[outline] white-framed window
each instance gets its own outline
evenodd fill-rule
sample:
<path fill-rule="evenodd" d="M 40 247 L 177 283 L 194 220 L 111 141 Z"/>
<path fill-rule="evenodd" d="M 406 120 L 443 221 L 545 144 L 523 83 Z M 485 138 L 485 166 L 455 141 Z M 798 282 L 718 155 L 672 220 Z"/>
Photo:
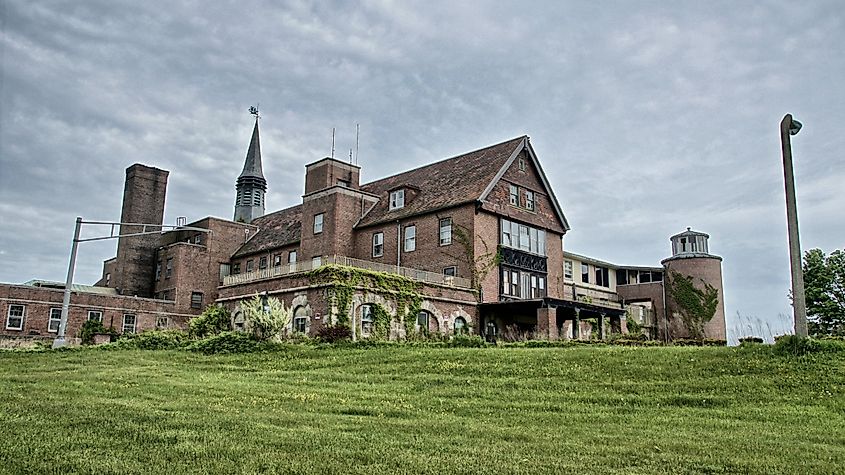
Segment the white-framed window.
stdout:
<path fill-rule="evenodd" d="M 297 251 L 293 250 L 295 251 L 290 251 L 288 255 L 288 263 L 291 264 L 296 263 L 297 261 Z"/>
<path fill-rule="evenodd" d="M 306 313 L 306 307 L 300 306 L 295 309 L 292 323 L 294 332 L 302 333 L 306 333 L 307 329 L 308 317 Z"/>
<path fill-rule="evenodd" d="M 546 234 L 545 230 L 536 228 L 511 221 L 505 219 L 501 219 L 501 235 L 500 242 L 502 246 L 513 248 L 544 256 L 546 255 Z"/>
<path fill-rule="evenodd" d="M 511 184 L 510 186 L 509 184 L 509 203 L 514 206 L 519 206 L 519 196 L 518 187 L 515 185 Z"/>
<path fill-rule="evenodd" d="M 158 316 L 156 320 L 156 329 L 166 329 L 169 325 L 169 317 L 165 316 Z"/>
<path fill-rule="evenodd" d="M 584 283 L 589 283 L 589 268 L 588 264 L 582 262 L 581 267 L 581 282 Z"/>
<path fill-rule="evenodd" d="M 526 162 L 524 158 L 520 157 L 518 163 L 520 172 L 521 171 L 525 171 L 526 169 Z"/>
<path fill-rule="evenodd" d="M 281 254 L 275 254 L 273 257 L 273 267 L 276 267 L 281 266 L 282 258 Z"/>
<path fill-rule="evenodd" d="M 411 252 L 415 250 L 416 246 L 416 230 L 415 225 L 405 226 L 404 237 L 404 252 Z"/>
<path fill-rule="evenodd" d="M 87 319 L 88 320 L 93 320 L 97 321 L 101 323 L 103 322 L 103 312 L 99 310 L 88 310 Z"/>
<path fill-rule="evenodd" d="M 132 314 L 123 314 L 123 322 L 122 329 L 123 333 L 136 333 L 136 315 Z"/>
<path fill-rule="evenodd" d="M 535 209 L 534 192 L 532 191 L 527 191 L 526 189 L 525 194 L 525 208 L 532 211 Z"/>
<path fill-rule="evenodd" d="M 372 241 L 372 257 L 379 257 L 383 256 L 384 248 L 384 236 L 383 232 L 378 232 L 373 234 Z"/>
<path fill-rule="evenodd" d="M 405 197 L 405 190 L 403 189 L 390 192 L 389 210 L 399 209 L 404 207 Z"/>
<path fill-rule="evenodd" d="M 466 330 L 467 323 L 465 319 L 464 318 L 459 316 L 455 319 L 454 324 L 454 328 L 455 334 L 460 334 L 465 332 Z"/>
<path fill-rule="evenodd" d="M 324 215 L 325 214 L 322 213 L 314 215 L 313 228 L 313 234 L 319 234 L 323 232 L 323 223 Z"/>
<path fill-rule="evenodd" d="M 312 269 L 314 269 L 318 268 L 322 265 L 322 261 L 321 256 L 316 256 L 312 257 Z"/>
<path fill-rule="evenodd" d="M 504 268 L 502 270 L 502 294 L 515 297 L 520 297 L 520 274 L 518 271 Z"/>
<path fill-rule="evenodd" d="M 191 295 L 191 308 L 197 309 L 201 309 L 202 308 L 203 300 L 203 293 L 199 292 L 192 292 Z"/>
<path fill-rule="evenodd" d="M 8 308 L 6 327 L 7 330 L 22 330 L 25 316 L 25 305 L 17 304 L 10 304 Z"/>
<path fill-rule="evenodd" d="M 452 218 L 449 217 L 445 218 L 441 218 L 439 221 L 439 245 L 443 246 L 451 244 L 452 240 Z"/>
<path fill-rule="evenodd" d="M 565 260 L 564 263 L 564 278 L 570 280 L 574 279 L 573 278 L 573 262 L 570 260 Z"/>
<path fill-rule="evenodd" d="M 375 319 L 374 314 L 374 309 L 372 304 L 365 304 L 361 306 L 361 337 L 365 338 L 371 336 L 374 330 L 374 323 Z"/>
<path fill-rule="evenodd" d="M 220 281 L 222 281 L 224 277 L 225 277 L 231 274 L 231 265 L 228 263 L 220 263 L 219 266 L 219 277 Z"/>
<path fill-rule="evenodd" d="M 445 267 L 443 270 L 443 274 L 446 276 L 456 276 L 457 270 L 456 266 L 448 266 L 450 267 Z"/>
<path fill-rule="evenodd" d="M 53 333 L 57 333 L 61 322 L 61 318 L 62 308 L 51 308 L 50 311 L 48 326 L 47 331 Z"/>

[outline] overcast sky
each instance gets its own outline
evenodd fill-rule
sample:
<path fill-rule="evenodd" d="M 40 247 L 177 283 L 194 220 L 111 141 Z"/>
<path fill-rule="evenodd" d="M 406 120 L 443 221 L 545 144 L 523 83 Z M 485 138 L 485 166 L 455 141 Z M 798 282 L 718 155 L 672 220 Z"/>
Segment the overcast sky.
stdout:
<path fill-rule="evenodd" d="M 267 212 L 301 202 L 305 164 L 330 154 L 332 126 L 337 128 L 337 157 L 346 158 L 355 143 L 355 123 L 360 123 L 360 163 L 364 182 L 528 133 L 573 229 L 565 237 L 565 249 L 623 265 L 656 265 L 670 254 L 669 236 L 690 227 L 710 234 L 711 252 L 722 256 L 729 333 L 783 333 L 791 328 L 788 255 L 778 123 L 789 112 L 805 125 L 793 140 L 803 249 L 819 247 L 827 252 L 845 245 L 842 151 L 845 147 L 845 10 L 841 1 L 573 2 L 290 2 L 60 1 L 0 0 L 0 282 L 23 282 L 32 278 L 64 280 L 75 216 L 91 220 L 119 221 L 124 169 L 136 162 L 171 170 L 165 219 L 233 216 L 234 181 L 241 170 L 253 123 L 247 107 L 260 103 L 263 162 L 268 185 Z M 101 273 L 101 261 L 115 254 L 115 242 L 82 244 L 76 282 L 93 283 Z"/>

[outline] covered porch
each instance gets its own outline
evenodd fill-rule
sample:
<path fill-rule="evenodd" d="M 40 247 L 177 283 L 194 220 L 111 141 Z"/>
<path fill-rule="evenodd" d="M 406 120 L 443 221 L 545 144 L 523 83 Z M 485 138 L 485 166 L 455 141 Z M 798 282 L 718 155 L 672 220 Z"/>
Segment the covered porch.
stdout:
<path fill-rule="evenodd" d="M 567 339 L 591 339 L 588 329 L 595 330 L 597 339 L 605 339 L 611 334 L 623 333 L 626 310 L 616 307 L 608 307 L 585 302 L 565 300 L 546 297 L 545 298 L 484 303 L 480 305 L 479 334 L 489 341 L 500 339 L 546 339 L 550 340 Z"/>

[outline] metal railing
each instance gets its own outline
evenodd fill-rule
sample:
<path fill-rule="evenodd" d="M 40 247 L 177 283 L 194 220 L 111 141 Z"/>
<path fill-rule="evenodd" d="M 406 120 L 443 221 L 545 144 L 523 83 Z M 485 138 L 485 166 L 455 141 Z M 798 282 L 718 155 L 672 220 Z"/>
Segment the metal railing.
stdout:
<path fill-rule="evenodd" d="M 335 264 L 380 272 L 395 274 L 420 282 L 459 288 L 472 288 L 470 279 L 454 276 L 449 276 L 434 272 L 375 262 L 343 256 L 322 256 L 319 265 Z M 310 271 L 315 268 L 313 260 L 280 265 L 245 273 L 225 276 L 223 280 L 223 285 L 234 285 Z"/>

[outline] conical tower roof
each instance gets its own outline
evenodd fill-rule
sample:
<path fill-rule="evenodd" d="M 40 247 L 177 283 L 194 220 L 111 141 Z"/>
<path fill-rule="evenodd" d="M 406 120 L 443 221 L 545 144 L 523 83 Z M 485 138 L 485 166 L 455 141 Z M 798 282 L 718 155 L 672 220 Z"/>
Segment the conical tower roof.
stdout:
<path fill-rule="evenodd" d="M 258 118 L 256 118 L 251 140 L 247 153 L 243 170 L 239 177 L 257 177 L 264 178 L 263 173 L 261 157 L 260 140 L 259 133 Z"/>

